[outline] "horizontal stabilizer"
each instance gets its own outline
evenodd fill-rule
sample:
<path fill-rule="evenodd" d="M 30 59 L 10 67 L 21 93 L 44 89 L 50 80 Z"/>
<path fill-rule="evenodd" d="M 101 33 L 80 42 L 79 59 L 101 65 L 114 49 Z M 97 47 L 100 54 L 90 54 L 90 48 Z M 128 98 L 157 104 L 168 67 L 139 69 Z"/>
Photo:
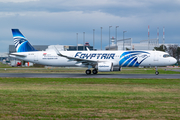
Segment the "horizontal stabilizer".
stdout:
<path fill-rule="evenodd" d="M 26 57 L 28 55 L 24 55 L 15 53 L 11 53 L 10 56 L 12 55 L 15 56 L 22 57 Z"/>

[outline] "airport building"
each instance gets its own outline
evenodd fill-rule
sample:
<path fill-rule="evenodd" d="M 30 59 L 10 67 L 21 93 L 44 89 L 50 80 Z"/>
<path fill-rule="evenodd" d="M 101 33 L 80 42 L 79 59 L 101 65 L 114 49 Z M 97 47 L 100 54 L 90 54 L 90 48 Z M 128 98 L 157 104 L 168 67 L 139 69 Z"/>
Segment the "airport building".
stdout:
<path fill-rule="evenodd" d="M 93 46 L 84 46 L 81 44 L 79 44 L 78 47 L 76 46 L 62 45 L 52 45 L 48 46 L 48 48 L 44 51 L 54 51 L 54 46 L 60 51 L 81 51 L 85 50 L 86 51 L 88 47 L 89 50 L 93 50 Z"/>
<path fill-rule="evenodd" d="M 4 64 L 6 64 L 6 61 L 9 61 L 8 57 L 8 53 L 0 53 L 0 61 Z"/>
<path fill-rule="evenodd" d="M 139 42 L 141 43 L 134 43 L 132 42 L 132 38 L 128 38 L 123 40 L 124 39 L 120 40 L 117 40 L 117 44 L 116 45 L 115 39 L 113 36 L 111 39 L 111 44 L 106 46 L 105 49 L 108 50 L 154 50 L 154 47 L 161 47 L 159 46 L 163 45 L 158 43 L 158 39 L 143 40 Z M 168 44 L 164 44 L 167 48 L 170 45 L 174 45 L 176 44 L 170 43 Z M 178 43 L 177 45 L 180 46 Z"/>
<path fill-rule="evenodd" d="M 54 46 L 60 51 L 76 51 L 76 50 L 80 51 L 87 50 L 88 47 L 89 50 L 93 50 L 93 46 L 90 46 L 88 42 L 87 41 L 83 47 L 83 44 L 78 44 L 78 48 L 77 46 L 67 45 L 33 45 L 34 48 L 39 51 L 54 51 Z M 15 46 L 13 45 L 9 45 L 9 54 L 16 52 Z"/>

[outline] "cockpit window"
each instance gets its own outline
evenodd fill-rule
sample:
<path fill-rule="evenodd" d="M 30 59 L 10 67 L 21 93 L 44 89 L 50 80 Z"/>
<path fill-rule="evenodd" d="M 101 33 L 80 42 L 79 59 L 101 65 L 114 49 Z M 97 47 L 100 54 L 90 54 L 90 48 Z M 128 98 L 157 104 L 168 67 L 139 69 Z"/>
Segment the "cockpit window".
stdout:
<path fill-rule="evenodd" d="M 164 58 L 171 57 L 169 54 L 164 54 L 163 56 Z"/>

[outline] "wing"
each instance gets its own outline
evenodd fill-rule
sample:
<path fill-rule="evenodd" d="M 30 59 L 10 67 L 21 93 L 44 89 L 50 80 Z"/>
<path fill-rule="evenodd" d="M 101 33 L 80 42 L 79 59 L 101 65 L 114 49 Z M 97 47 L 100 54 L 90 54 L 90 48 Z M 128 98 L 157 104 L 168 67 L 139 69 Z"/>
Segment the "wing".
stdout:
<path fill-rule="evenodd" d="M 91 60 L 78 58 L 65 55 L 64 55 L 58 51 L 56 47 L 54 46 L 56 53 L 58 56 L 64 57 L 70 60 L 67 61 L 71 62 L 69 61 L 77 61 L 76 64 L 82 63 L 84 65 L 90 65 L 94 66 L 97 65 L 98 61 L 96 60 Z"/>

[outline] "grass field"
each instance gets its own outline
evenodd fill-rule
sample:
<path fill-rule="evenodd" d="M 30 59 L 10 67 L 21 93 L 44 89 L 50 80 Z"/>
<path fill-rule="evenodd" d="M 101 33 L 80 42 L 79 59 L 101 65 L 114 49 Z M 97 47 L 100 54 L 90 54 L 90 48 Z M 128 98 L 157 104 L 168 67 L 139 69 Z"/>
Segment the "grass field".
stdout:
<path fill-rule="evenodd" d="M 0 78 L 0 119 L 96 119 L 163 119 L 180 119 L 180 79 L 112 79 L 105 79 L 75 78 Z"/>

